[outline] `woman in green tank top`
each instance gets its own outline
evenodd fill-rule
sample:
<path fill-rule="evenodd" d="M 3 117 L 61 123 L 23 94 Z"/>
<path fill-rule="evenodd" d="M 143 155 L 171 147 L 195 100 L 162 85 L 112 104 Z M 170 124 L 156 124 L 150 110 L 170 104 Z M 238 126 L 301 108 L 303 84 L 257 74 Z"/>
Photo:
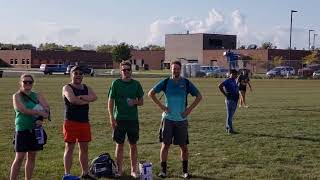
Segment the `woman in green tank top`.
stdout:
<path fill-rule="evenodd" d="M 34 79 L 32 75 L 28 74 L 22 74 L 20 78 L 20 87 L 19 91 L 13 94 L 13 106 L 16 114 L 15 119 L 15 133 L 14 146 L 16 154 L 13 162 L 11 167 L 10 178 L 12 180 L 16 180 L 18 177 L 18 173 L 22 163 L 27 154 L 25 165 L 25 179 L 31 179 L 34 167 L 35 167 L 36 151 L 43 149 L 42 145 L 39 146 L 37 143 L 36 138 L 32 131 L 37 125 L 42 125 L 42 120 L 35 120 L 35 116 L 36 117 L 42 116 L 44 119 L 48 117 L 49 108 L 48 104 L 42 95 L 33 91 L 32 90 Z M 35 108 L 36 106 L 39 107 L 43 106 L 42 110 L 38 109 L 37 111 Z"/>

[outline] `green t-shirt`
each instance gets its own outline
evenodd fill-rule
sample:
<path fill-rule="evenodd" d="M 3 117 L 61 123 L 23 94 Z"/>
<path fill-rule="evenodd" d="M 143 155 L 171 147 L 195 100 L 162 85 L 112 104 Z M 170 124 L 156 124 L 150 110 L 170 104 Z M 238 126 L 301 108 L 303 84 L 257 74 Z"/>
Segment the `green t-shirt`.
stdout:
<path fill-rule="evenodd" d="M 141 84 L 137 81 L 133 79 L 129 80 L 131 81 L 126 82 L 120 79 L 116 79 L 118 80 L 113 81 L 109 90 L 108 96 L 113 99 L 114 99 L 114 116 L 116 120 L 138 120 L 138 112 L 137 105 L 131 106 L 128 105 L 127 101 L 130 97 L 130 99 L 134 99 L 143 97 L 144 93 Z"/>
<path fill-rule="evenodd" d="M 16 113 L 15 119 L 16 131 L 20 131 L 29 130 L 33 129 L 35 126 L 35 124 L 33 116 L 24 114 L 22 113 L 17 109 L 15 109 L 15 113 Z M 20 96 L 19 94 L 21 103 L 28 109 L 32 109 L 34 108 L 36 104 L 28 99 L 29 98 L 24 98 L 21 94 Z M 36 101 L 37 101 L 37 93 L 33 92 L 32 91 L 29 95 L 29 97 Z"/>

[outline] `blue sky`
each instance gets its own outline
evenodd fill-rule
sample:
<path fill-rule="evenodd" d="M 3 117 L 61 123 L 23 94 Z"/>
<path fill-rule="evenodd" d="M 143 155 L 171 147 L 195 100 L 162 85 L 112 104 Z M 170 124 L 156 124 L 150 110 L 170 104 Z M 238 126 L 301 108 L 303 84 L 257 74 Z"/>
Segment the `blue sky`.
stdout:
<path fill-rule="evenodd" d="M 268 41 L 281 48 L 287 48 L 289 44 L 290 10 L 297 10 L 293 17 L 293 27 L 292 46 L 300 49 L 308 47 L 308 30 L 313 29 L 320 34 L 320 25 L 317 20 L 319 12 L 317 8 L 320 7 L 320 1 L 314 0 L 303 1 L 299 0 L 270 0 L 266 1 L 238 0 L 163 0 L 159 1 L 149 0 L 93 0 L 89 1 L 81 0 L 57 0 L 53 1 L 45 0 L 30 0 L 26 1 L 12 0 L 8 1 L 0 0 L 0 14 L 1 18 L 0 43 L 31 43 L 35 45 L 47 42 L 54 42 L 60 44 L 71 44 L 81 46 L 85 44 L 90 44 L 96 46 L 102 44 L 116 44 L 122 42 L 140 46 L 151 44 L 164 45 L 164 33 L 184 33 L 188 30 L 192 33 L 213 33 L 238 34 L 238 45 L 259 44 Z M 320 46 L 318 42 L 320 37 L 316 36 L 315 47 Z M 313 33 L 311 33 L 311 44 L 313 41 Z"/>

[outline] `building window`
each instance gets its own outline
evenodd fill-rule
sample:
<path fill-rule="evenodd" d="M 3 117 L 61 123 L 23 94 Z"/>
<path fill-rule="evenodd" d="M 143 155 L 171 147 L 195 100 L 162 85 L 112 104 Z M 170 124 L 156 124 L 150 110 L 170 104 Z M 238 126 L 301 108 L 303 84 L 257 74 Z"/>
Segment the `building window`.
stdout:
<path fill-rule="evenodd" d="M 144 59 L 142 59 L 141 62 L 141 66 L 144 66 Z"/>
<path fill-rule="evenodd" d="M 18 64 L 18 60 L 16 58 L 14 64 Z"/>
<path fill-rule="evenodd" d="M 28 64 L 30 64 L 30 60 L 28 58 L 26 62 Z"/>
<path fill-rule="evenodd" d="M 22 59 L 22 64 L 25 64 L 25 59 Z"/>
<path fill-rule="evenodd" d="M 130 59 L 130 64 L 132 64 L 132 59 Z"/>
<path fill-rule="evenodd" d="M 134 59 L 134 65 L 136 65 L 136 59 Z"/>
<path fill-rule="evenodd" d="M 13 59 L 10 59 L 10 64 L 14 64 L 14 63 Z"/>

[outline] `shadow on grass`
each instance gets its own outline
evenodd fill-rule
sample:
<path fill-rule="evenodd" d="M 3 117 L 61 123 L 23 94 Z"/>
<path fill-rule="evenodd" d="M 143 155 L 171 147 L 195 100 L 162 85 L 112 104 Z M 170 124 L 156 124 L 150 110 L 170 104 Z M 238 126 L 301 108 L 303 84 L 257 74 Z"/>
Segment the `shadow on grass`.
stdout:
<path fill-rule="evenodd" d="M 320 114 L 320 110 L 318 109 L 310 109 L 296 108 L 284 108 L 281 110 L 290 110 L 294 111 L 309 112 L 319 112 Z"/>
<path fill-rule="evenodd" d="M 241 133 L 239 134 L 244 134 L 255 137 L 268 137 L 272 138 L 285 139 L 289 139 L 298 140 L 305 141 L 316 142 L 320 142 L 320 139 L 318 138 L 312 138 L 304 137 L 294 136 L 290 136 L 274 135 L 264 134 L 248 133 Z"/>

